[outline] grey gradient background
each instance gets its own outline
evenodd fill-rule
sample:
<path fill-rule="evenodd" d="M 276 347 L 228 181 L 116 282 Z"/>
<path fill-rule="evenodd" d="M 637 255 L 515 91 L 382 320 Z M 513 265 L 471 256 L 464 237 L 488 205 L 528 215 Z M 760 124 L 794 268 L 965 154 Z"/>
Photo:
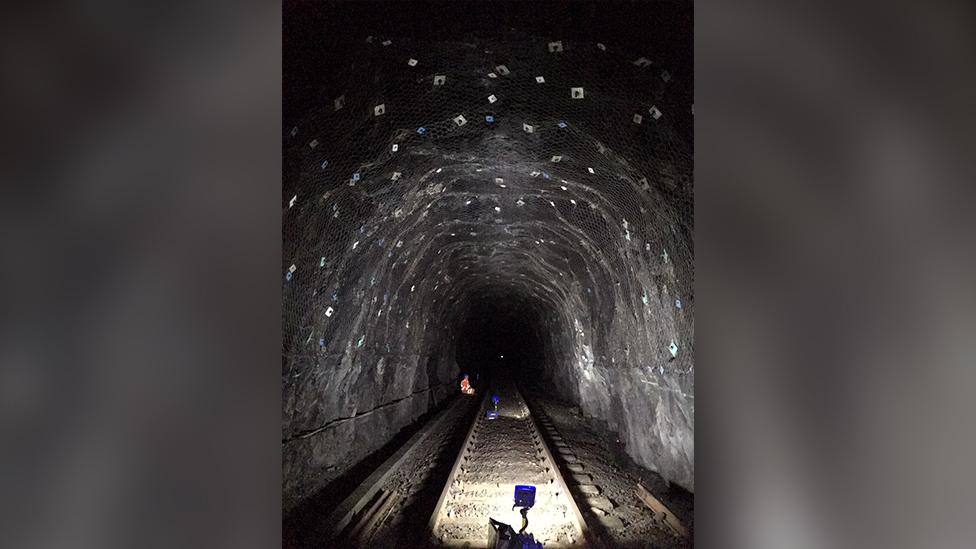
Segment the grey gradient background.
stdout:
<path fill-rule="evenodd" d="M 699 309 L 696 458 L 700 484 L 696 494 L 697 541 L 704 547 L 976 547 L 973 392 L 975 376 L 976 284 L 973 256 L 973 98 L 974 10 L 964 3 L 855 2 L 837 6 L 810 4 L 698 2 L 696 8 L 696 241 Z"/>
<path fill-rule="evenodd" d="M 280 536 L 280 275 L 281 6 L 235 2 L 141 6 L 114 2 L 5 6 L 0 29 L 0 94 L 4 124 L 0 242 L 3 248 L 0 367 L 0 547 L 274 547 Z M 976 300 L 973 228 L 974 9 L 967 3 L 848 2 L 840 6 L 702 1 L 695 4 L 696 279 L 697 283 L 696 546 L 759 548 L 870 547 L 971 547 L 976 546 L 973 390 L 976 386 Z"/>

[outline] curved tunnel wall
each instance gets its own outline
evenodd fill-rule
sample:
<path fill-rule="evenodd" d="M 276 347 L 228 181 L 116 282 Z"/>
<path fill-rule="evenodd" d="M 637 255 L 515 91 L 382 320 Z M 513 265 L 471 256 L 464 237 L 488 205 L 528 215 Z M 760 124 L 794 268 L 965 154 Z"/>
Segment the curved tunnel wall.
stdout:
<path fill-rule="evenodd" d="M 694 337 L 691 147 L 672 127 L 669 112 L 689 108 L 667 94 L 676 76 L 649 60 L 602 44 L 558 42 L 532 38 L 501 43 L 419 43 L 372 36 L 334 79 L 345 84 L 342 92 L 323 98 L 296 127 L 286 128 L 283 227 L 283 440 L 284 506 L 288 508 L 337 477 L 456 390 L 458 345 L 465 319 L 492 306 L 500 313 L 522 309 L 536 312 L 542 374 L 559 397 L 576 402 L 586 414 L 608 422 L 636 461 L 693 491 Z"/>

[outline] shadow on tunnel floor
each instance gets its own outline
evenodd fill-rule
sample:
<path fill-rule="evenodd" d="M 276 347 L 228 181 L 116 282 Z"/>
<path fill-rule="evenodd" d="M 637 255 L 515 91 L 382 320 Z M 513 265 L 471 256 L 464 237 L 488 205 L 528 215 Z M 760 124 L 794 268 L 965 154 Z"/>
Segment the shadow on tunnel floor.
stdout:
<path fill-rule="evenodd" d="M 621 473 L 639 482 L 667 507 L 689 531 L 689 538 L 685 540 L 669 536 L 665 539 L 661 539 L 636 542 L 620 541 L 612 547 L 694 547 L 694 494 L 681 487 L 666 480 L 658 473 L 636 463 L 627 452 L 626 445 L 620 441 L 619 435 L 606 421 L 586 415 L 576 403 L 553 396 L 541 380 L 528 378 L 519 382 L 518 386 L 536 418 L 548 417 L 557 423 L 545 410 L 551 408 L 572 411 L 574 418 L 572 422 L 579 434 L 585 434 L 601 447 L 606 448 Z M 580 505 L 580 510 L 588 526 L 596 539 L 607 539 L 607 531 L 600 523 L 599 517 L 586 505 Z M 578 501 L 586 496 L 573 491 Z M 553 442 L 544 431 L 543 436 L 549 444 Z M 570 432 L 560 432 L 570 436 Z M 565 429 L 567 424 L 559 428 Z"/>
<path fill-rule="evenodd" d="M 386 444 L 359 462 L 338 478 L 321 488 L 305 499 L 282 518 L 282 549 L 320 549 L 327 546 L 328 541 L 334 533 L 326 520 L 330 513 L 385 461 L 435 416 L 452 405 L 459 396 L 452 395 L 399 432 Z"/>

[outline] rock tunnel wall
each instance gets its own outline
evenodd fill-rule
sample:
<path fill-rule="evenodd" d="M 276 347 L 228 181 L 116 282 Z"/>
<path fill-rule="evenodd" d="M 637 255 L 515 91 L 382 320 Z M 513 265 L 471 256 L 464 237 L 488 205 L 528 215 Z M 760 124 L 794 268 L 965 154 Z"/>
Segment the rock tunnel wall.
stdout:
<path fill-rule="evenodd" d="M 691 108 L 668 93 L 677 77 L 650 58 L 604 45 L 523 37 L 502 42 L 432 43 L 369 36 L 342 73 L 330 77 L 343 88 L 321 99 L 296 126 L 285 128 L 283 204 L 283 503 L 286 509 L 333 480 L 456 390 L 458 329 L 477 303 L 537 311 L 536 335 L 543 341 L 543 373 L 559 396 L 577 403 L 585 414 L 608 422 L 636 461 L 693 491 L 694 350 L 691 144 L 673 128 L 673 113 Z"/>

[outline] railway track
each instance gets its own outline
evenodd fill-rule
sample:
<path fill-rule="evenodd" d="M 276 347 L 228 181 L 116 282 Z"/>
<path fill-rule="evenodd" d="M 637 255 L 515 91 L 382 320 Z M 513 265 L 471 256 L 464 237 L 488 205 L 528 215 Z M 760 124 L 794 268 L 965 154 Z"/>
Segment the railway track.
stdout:
<path fill-rule="evenodd" d="M 426 516 L 439 494 L 443 482 L 462 443 L 463 433 L 458 433 L 458 429 L 464 429 L 469 423 L 474 403 L 460 396 L 415 434 L 338 505 L 334 507 L 324 522 L 327 530 L 326 541 L 335 546 L 355 548 L 362 547 L 423 547 L 421 540 L 425 532 L 426 522 L 416 523 L 416 515 Z M 305 547 L 321 547 L 321 539 L 310 539 Z"/>
<path fill-rule="evenodd" d="M 512 508 L 514 488 L 518 483 L 536 486 L 536 503 L 528 514 L 529 525 L 526 531 L 533 534 L 547 549 L 592 547 L 585 522 L 523 398 L 512 383 L 499 386 L 496 393 L 500 398 L 497 419 L 487 419 L 488 395 L 484 396 L 478 413 L 469 431 L 428 524 L 429 542 L 433 547 L 488 547 L 490 535 L 489 517 L 513 526 L 517 531 L 521 525 L 521 515 Z"/>

